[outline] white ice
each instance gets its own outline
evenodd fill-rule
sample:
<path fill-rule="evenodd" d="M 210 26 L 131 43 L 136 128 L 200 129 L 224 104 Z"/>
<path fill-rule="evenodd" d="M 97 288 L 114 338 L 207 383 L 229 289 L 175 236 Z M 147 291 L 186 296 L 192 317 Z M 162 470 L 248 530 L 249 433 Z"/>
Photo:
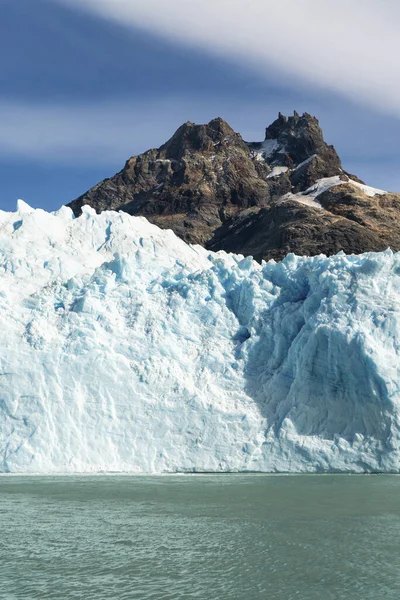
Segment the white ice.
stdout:
<path fill-rule="evenodd" d="M 255 159 L 258 161 L 264 161 L 269 158 L 272 154 L 280 148 L 279 143 L 277 139 L 266 139 L 261 145 L 258 151 L 255 152 Z"/>
<path fill-rule="evenodd" d="M 376 188 L 363 184 L 360 183 L 350 179 L 349 182 L 352 185 L 359 188 L 362 192 L 368 196 L 373 197 L 376 195 L 383 195 L 388 193 L 387 191 Z"/>
<path fill-rule="evenodd" d="M 299 169 L 314 160 L 317 156 L 317 154 L 314 154 L 312 155 L 297 165 L 293 170 L 294 171 L 298 170 Z"/>
<path fill-rule="evenodd" d="M 111 471 L 139 472 L 212 471 L 400 471 L 400 255 L 387 252 L 366 255 L 304 258 L 290 255 L 280 263 L 257 264 L 252 259 L 190 247 L 171 233 L 123 213 L 105 212 L 97 216 L 88 206 L 77 220 L 66 207 L 53 214 L 31 209 L 20 201 L 17 213 L 0 213 L 0 469 L 5 472 L 88 472 Z"/>
<path fill-rule="evenodd" d="M 274 166 L 271 171 L 267 177 L 267 179 L 278 176 L 288 171 L 288 167 L 284 166 Z"/>
<path fill-rule="evenodd" d="M 379 195 L 387 194 L 388 192 L 362 184 L 350 179 L 347 181 L 341 179 L 340 176 L 333 176 L 333 177 L 318 179 L 316 183 L 306 190 L 295 194 L 290 192 L 286 194 L 279 199 L 279 202 L 295 201 L 308 206 L 319 209 L 324 209 L 318 200 L 318 198 L 321 194 L 335 186 L 342 185 L 351 185 L 361 190 L 366 196 L 373 197 Z"/>

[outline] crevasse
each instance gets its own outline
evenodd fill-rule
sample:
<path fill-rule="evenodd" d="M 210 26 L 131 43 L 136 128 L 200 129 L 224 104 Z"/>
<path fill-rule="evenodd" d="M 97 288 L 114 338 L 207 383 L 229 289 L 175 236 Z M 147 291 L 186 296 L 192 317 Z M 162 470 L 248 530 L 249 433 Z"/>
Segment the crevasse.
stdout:
<path fill-rule="evenodd" d="M 311 257 L 287 256 L 283 262 L 258 264 L 250 258 L 188 246 L 170 231 L 162 231 L 145 220 L 114 212 L 95 213 L 87 206 L 77 220 L 65 206 L 54 214 L 32 209 L 21 201 L 15 213 L 0 212 L 0 470 L 4 472 L 74 472 L 279 471 L 283 472 L 368 471 L 399 472 L 400 342 L 400 255 L 388 251 L 357 256 Z"/>

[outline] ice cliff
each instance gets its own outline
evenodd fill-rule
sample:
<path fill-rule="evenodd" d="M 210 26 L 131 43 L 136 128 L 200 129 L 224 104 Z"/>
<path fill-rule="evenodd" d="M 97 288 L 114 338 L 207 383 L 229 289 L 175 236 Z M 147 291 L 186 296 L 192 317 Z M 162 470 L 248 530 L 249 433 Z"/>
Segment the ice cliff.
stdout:
<path fill-rule="evenodd" d="M 51 214 L 19 202 L 17 213 L 0 213 L 0 468 L 3 472 L 194 471 L 400 471 L 400 255 L 390 251 L 353 256 L 303 258 L 290 255 L 281 262 L 256 263 L 250 258 L 207 251 L 197 246 L 188 246 L 169 231 L 163 231 L 139 217 L 108 211 L 97 216 L 88 206 L 77 220 L 67 207 Z"/>

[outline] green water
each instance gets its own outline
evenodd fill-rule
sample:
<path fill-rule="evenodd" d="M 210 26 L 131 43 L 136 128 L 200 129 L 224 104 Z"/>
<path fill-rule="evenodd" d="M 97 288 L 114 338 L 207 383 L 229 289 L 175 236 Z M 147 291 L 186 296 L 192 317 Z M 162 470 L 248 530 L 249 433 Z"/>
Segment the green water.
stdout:
<path fill-rule="evenodd" d="M 220 476 L 132 477 L 0 477 L 0 599 L 51 599 L 118 600 L 132 599 L 273 600 L 388 600 L 400 598 L 400 476 L 256 476 L 227 475 Z"/>

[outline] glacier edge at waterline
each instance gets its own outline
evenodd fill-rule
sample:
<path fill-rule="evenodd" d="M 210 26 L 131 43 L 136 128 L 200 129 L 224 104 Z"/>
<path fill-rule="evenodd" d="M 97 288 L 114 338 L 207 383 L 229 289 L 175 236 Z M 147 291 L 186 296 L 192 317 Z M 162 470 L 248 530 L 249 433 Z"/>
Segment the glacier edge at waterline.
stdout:
<path fill-rule="evenodd" d="M 50 214 L 19 201 L 17 213 L 0 213 L 0 472 L 48 473 L 117 471 L 142 473 L 188 471 L 262 471 L 267 472 L 400 471 L 400 253 L 370 253 L 358 256 L 308 257 L 287 256 L 282 262 L 257 263 L 251 259 L 187 245 L 170 231 L 161 230 L 143 218 L 115 212 L 96 214 L 87 206 L 76 220 L 68 208 Z"/>

